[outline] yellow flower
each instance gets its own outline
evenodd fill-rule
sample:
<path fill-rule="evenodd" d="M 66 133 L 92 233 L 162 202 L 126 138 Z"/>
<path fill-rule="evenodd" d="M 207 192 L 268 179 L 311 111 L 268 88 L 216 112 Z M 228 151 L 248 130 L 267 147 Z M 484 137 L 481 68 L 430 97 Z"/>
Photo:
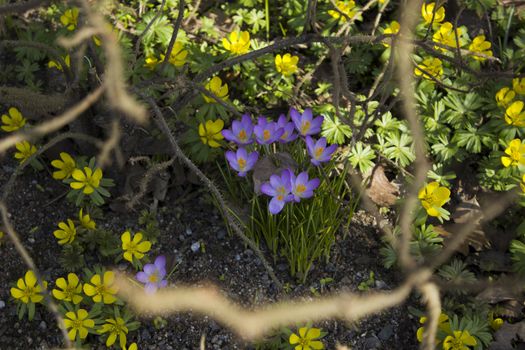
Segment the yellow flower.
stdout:
<path fill-rule="evenodd" d="M 94 320 L 88 318 L 89 314 L 85 309 L 80 309 L 75 313 L 74 311 L 70 311 L 65 314 L 64 322 L 66 329 L 70 329 L 68 333 L 69 340 L 75 341 L 78 331 L 79 339 L 85 339 L 88 334 L 88 329 L 96 327 Z"/>
<path fill-rule="evenodd" d="M 219 119 L 214 121 L 208 120 L 204 125 L 203 123 L 199 124 L 198 131 L 201 140 L 205 145 L 209 145 L 210 147 L 215 148 L 220 147 L 220 143 L 218 142 L 224 138 L 221 132 L 224 126 L 223 120 Z"/>
<path fill-rule="evenodd" d="M 160 63 L 158 58 L 154 56 L 150 56 L 145 59 L 145 62 L 144 67 L 146 67 L 152 70 Z"/>
<path fill-rule="evenodd" d="M 398 33 L 400 29 L 400 25 L 397 21 L 393 21 L 384 29 L 383 33 L 385 34 L 389 34 L 394 35 Z M 383 43 L 383 44 L 385 47 L 389 47 L 391 45 L 387 43 Z M 386 39 L 390 42 L 391 42 L 392 38 L 390 38 Z"/>
<path fill-rule="evenodd" d="M 61 277 L 56 280 L 56 286 L 61 289 L 53 289 L 52 292 L 53 296 L 58 300 L 61 300 L 73 302 L 73 304 L 79 304 L 83 298 L 81 294 L 82 292 L 82 286 L 77 275 L 73 273 L 69 273 L 67 277 L 67 283 L 65 278 Z"/>
<path fill-rule="evenodd" d="M 110 332 L 106 342 L 106 346 L 109 347 L 115 343 L 117 336 L 119 337 L 119 341 L 121 349 L 125 349 L 126 343 L 127 342 L 126 335 L 128 333 L 128 329 L 124 320 L 119 317 L 104 320 L 107 321 L 98 332 L 102 334 Z"/>
<path fill-rule="evenodd" d="M 35 153 L 37 152 L 37 148 L 33 145 L 27 141 L 23 141 L 15 144 L 15 146 L 18 151 L 19 152 L 15 152 L 14 157 L 17 159 L 19 159 L 20 163 L 23 163 L 28 159 Z"/>
<path fill-rule="evenodd" d="M 490 319 L 490 324 L 491 328 L 495 331 L 497 331 L 500 329 L 504 322 L 501 318 L 496 318 L 491 320 Z M 522 185 L 522 190 L 523 188 L 523 183 Z M 525 178 L 525 174 L 523 177 Z"/>
<path fill-rule="evenodd" d="M 298 69 L 297 64 L 299 60 L 299 56 L 293 56 L 289 53 L 287 53 L 282 56 L 278 53 L 275 57 L 275 64 L 277 72 L 281 73 L 282 75 L 287 76 L 294 74 Z"/>
<path fill-rule="evenodd" d="M 36 303 L 41 302 L 44 298 L 41 286 L 37 282 L 37 278 L 32 270 L 28 270 L 25 274 L 24 278 L 18 279 L 16 288 L 14 287 L 9 290 L 13 298 L 20 300 L 25 304 L 32 303 Z M 44 288 L 46 288 L 47 284 L 44 280 Z"/>
<path fill-rule="evenodd" d="M 510 103 L 514 99 L 516 95 L 514 91 L 507 87 L 504 87 L 497 92 L 495 98 L 498 106 L 505 107 L 507 107 Z"/>
<path fill-rule="evenodd" d="M 228 38 L 223 38 L 222 43 L 224 48 L 232 53 L 237 55 L 244 54 L 248 52 L 250 48 L 250 37 L 249 32 L 246 31 L 238 32 L 235 31 L 230 33 Z"/>
<path fill-rule="evenodd" d="M 123 254 L 124 258 L 130 262 L 133 262 L 133 257 L 140 259 L 144 257 L 144 253 L 148 252 L 151 248 L 151 242 L 146 240 L 142 241 L 143 237 L 142 233 L 138 232 L 134 235 L 133 240 L 131 239 L 131 235 L 129 231 L 125 231 L 121 237 Z"/>
<path fill-rule="evenodd" d="M 520 186 L 523 192 L 525 193 L 525 174 L 524 174 L 521 181 Z"/>
<path fill-rule="evenodd" d="M 72 31 L 76 28 L 78 19 L 79 9 L 75 7 L 71 9 L 67 9 L 60 18 L 61 23 L 70 31 Z"/>
<path fill-rule="evenodd" d="M 65 152 L 61 152 L 60 155 L 61 160 L 57 159 L 52 161 L 51 165 L 60 170 L 53 172 L 52 177 L 59 180 L 70 178 L 72 174 L 76 167 L 76 162 L 69 154 Z"/>
<path fill-rule="evenodd" d="M 81 226 L 89 230 L 94 230 L 96 227 L 96 223 L 91 219 L 89 214 L 84 215 L 83 213 L 83 209 L 81 208 L 79 212 L 79 219 Z"/>
<path fill-rule="evenodd" d="M 314 350 L 324 349 L 324 346 L 322 342 L 316 339 L 320 337 L 321 333 L 320 329 L 316 328 L 311 328 L 303 327 L 299 329 L 299 335 L 292 333 L 289 338 L 289 343 L 292 345 L 296 345 L 294 350 L 305 350 L 316 349 Z"/>
<path fill-rule="evenodd" d="M 444 187 L 440 187 L 438 182 L 431 182 L 419 191 L 418 197 L 421 201 L 422 205 L 425 209 L 429 216 L 437 217 L 441 217 L 441 213 L 439 209 L 447 202 L 449 201 L 451 192 L 448 188 Z"/>
<path fill-rule="evenodd" d="M 347 2 L 345 1 L 338 1 L 336 2 L 336 6 L 339 11 L 333 10 L 329 10 L 328 13 L 330 16 L 337 20 L 339 20 L 343 23 L 347 21 L 347 17 L 351 19 L 352 18 L 353 18 L 357 11 L 357 7 L 356 6 L 355 1 L 352 0 Z M 342 13 L 346 15 L 346 17 L 340 14 Z"/>
<path fill-rule="evenodd" d="M 53 60 L 52 60 L 48 62 L 48 67 L 51 68 L 55 67 L 57 70 L 62 71 L 63 69 L 63 68 L 60 62 Z M 70 58 L 69 54 L 65 56 L 64 55 L 63 59 L 67 66 L 68 67 L 70 67 Z"/>
<path fill-rule="evenodd" d="M 502 164 L 506 167 L 513 166 L 521 165 L 525 165 L 525 146 L 520 139 L 515 139 L 510 142 L 508 147 L 505 149 L 505 153 L 509 156 L 502 156 L 501 159 Z"/>
<path fill-rule="evenodd" d="M 454 331 L 452 335 L 447 336 L 443 342 L 443 350 L 470 350 L 469 346 L 473 346 L 477 345 L 476 339 L 470 335 L 468 331 L 464 330 L 465 331 Z"/>
<path fill-rule="evenodd" d="M 513 84 L 513 90 L 517 93 L 521 95 L 525 95 L 525 78 L 514 78 L 512 82 Z"/>
<path fill-rule="evenodd" d="M 138 347 L 136 343 L 132 343 L 127 349 L 128 350 L 138 350 Z M 125 346 L 123 349 L 124 350 L 126 350 Z"/>
<path fill-rule="evenodd" d="M 415 76 L 421 76 L 426 79 L 431 80 L 433 76 L 436 79 L 440 78 L 443 74 L 443 69 L 442 62 L 440 59 L 433 57 L 428 57 L 421 62 L 414 70 Z"/>
<path fill-rule="evenodd" d="M 438 320 L 438 328 L 446 333 L 451 333 L 449 319 L 447 315 L 443 313 L 441 313 Z M 424 327 L 419 327 L 421 328 L 418 328 L 416 336 L 418 341 L 421 342 L 423 341 L 423 336 L 425 329 Z M 419 321 L 421 325 L 422 324 L 425 324 L 427 320 L 427 317 L 421 317 Z"/>
<path fill-rule="evenodd" d="M 449 47 L 452 49 L 457 47 L 461 47 L 460 43 L 456 39 L 456 30 L 457 32 L 458 39 L 462 36 L 462 29 L 460 28 L 454 29 L 453 25 L 449 22 L 444 22 L 440 27 L 433 35 L 433 41 Z M 447 49 L 440 47 L 436 46 L 435 48 L 444 51 Z"/>
<path fill-rule="evenodd" d="M 10 107 L 8 111 L 9 116 L 5 114 L 1 116 L 2 125 L 1 129 L 7 132 L 15 131 L 23 127 L 26 123 L 26 119 L 22 115 L 18 109 L 14 107 Z"/>
<path fill-rule="evenodd" d="M 90 283 L 84 283 L 83 290 L 86 295 L 91 297 L 95 303 L 103 302 L 105 304 L 110 304 L 114 303 L 118 299 L 114 296 L 117 292 L 117 288 L 113 286 L 114 282 L 114 273 L 111 271 L 106 271 L 103 276 L 103 278 L 98 274 L 96 274 L 91 278 Z"/>
<path fill-rule="evenodd" d="M 55 230 L 53 233 L 56 238 L 60 240 L 57 242 L 61 245 L 68 243 L 72 243 L 74 241 L 76 234 L 76 228 L 72 220 L 68 219 L 66 224 L 65 222 L 61 222 L 58 224 L 59 230 Z"/>
<path fill-rule="evenodd" d="M 472 42 L 469 46 L 469 50 L 475 53 L 479 53 L 488 56 L 492 57 L 493 55 L 492 51 L 490 50 L 491 46 L 491 42 L 485 40 L 485 35 L 479 35 L 474 38 Z M 476 60 L 481 61 L 485 61 L 486 59 L 485 57 L 481 57 L 476 55 L 471 56 Z"/>
<path fill-rule="evenodd" d="M 222 80 L 217 76 L 214 76 L 205 86 L 206 90 L 207 90 L 211 92 L 223 100 L 226 100 L 228 97 L 228 86 L 226 83 L 222 84 Z M 203 94 L 203 96 L 204 100 L 208 103 L 216 103 L 216 100 Z"/>
<path fill-rule="evenodd" d="M 94 172 L 90 167 L 84 167 L 84 171 L 77 169 L 73 170 L 72 176 L 75 181 L 70 183 L 70 187 L 74 189 L 83 189 L 83 193 L 88 195 L 94 192 L 94 189 L 99 187 L 103 174 L 101 168 L 96 168 Z"/>
<path fill-rule="evenodd" d="M 422 5 L 421 12 L 422 16 L 425 21 L 426 24 L 437 23 L 441 23 L 445 18 L 445 11 L 444 7 L 439 7 L 434 14 L 435 4 L 434 2 L 431 3 Z"/>
<path fill-rule="evenodd" d="M 182 43 L 177 41 L 174 45 L 169 58 L 168 61 L 169 62 L 173 65 L 177 67 L 183 66 L 185 64 L 187 55 L 188 53 L 184 48 Z M 163 61 L 165 57 L 165 54 L 161 54 L 160 57 L 160 61 Z"/>
<path fill-rule="evenodd" d="M 522 111 L 524 106 L 524 102 L 520 101 L 514 101 L 506 110 L 505 117 L 505 121 L 510 125 L 521 127 L 525 126 L 525 111 Z"/>

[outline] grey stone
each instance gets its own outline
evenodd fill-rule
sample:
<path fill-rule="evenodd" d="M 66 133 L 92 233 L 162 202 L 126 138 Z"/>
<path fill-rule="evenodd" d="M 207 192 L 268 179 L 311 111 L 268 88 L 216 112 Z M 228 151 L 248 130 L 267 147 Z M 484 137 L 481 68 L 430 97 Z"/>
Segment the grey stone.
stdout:
<path fill-rule="evenodd" d="M 377 350 L 381 349 L 381 342 L 374 334 L 373 336 L 369 337 L 364 340 L 363 348 L 369 350 Z"/>
<path fill-rule="evenodd" d="M 288 269 L 288 265 L 284 263 L 279 264 L 277 266 L 277 270 L 282 271 L 286 271 Z"/>
<path fill-rule="evenodd" d="M 189 228 L 186 228 L 186 232 L 185 230 L 186 235 L 190 236 L 192 235 L 192 231 L 191 228 L 187 227 Z"/>
<path fill-rule="evenodd" d="M 388 340 L 393 334 L 394 330 L 392 325 L 388 325 L 384 327 L 383 327 L 379 333 L 377 337 L 383 341 L 384 341 Z"/>
<path fill-rule="evenodd" d="M 220 229 L 217 233 L 217 238 L 220 240 L 224 239 L 226 235 L 226 231 L 224 229 Z"/>
<path fill-rule="evenodd" d="M 376 288 L 381 289 L 386 289 L 388 287 L 386 283 L 385 282 L 380 280 L 376 280 L 375 283 Z"/>
<path fill-rule="evenodd" d="M 6 305 L 4 301 L 2 300 L 0 300 L 0 309 L 3 309 Z"/>
<path fill-rule="evenodd" d="M 48 329 L 47 328 L 47 325 L 45 321 L 41 321 L 39 324 L 39 329 L 44 330 Z"/>
<path fill-rule="evenodd" d="M 197 242 L 192 243 L 191 248 L 191 249 L 193 253 L 197 253 L 200 249 L 200 242 L 197 241 Z"/>
<path fill-rule="evenodd" d="M 142 340 L 147 340 L 151 339 L 151 334 L 147 329 L 143 329 L 141 333 L 141 336 Z"/>

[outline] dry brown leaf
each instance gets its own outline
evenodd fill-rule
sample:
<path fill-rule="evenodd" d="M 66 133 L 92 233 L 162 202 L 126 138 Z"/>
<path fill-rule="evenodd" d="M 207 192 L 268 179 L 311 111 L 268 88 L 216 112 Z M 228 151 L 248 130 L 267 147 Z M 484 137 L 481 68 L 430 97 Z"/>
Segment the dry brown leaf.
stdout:
<path fill-rule="evenodd" d="M 463 225 L 475 220 L 477 227 L 463 242 L 456 250 L 465 256 L 469 254 L 469 247 L 473 247 L 476 251 L 480 251 L 491 246 L 490 242 L 487 237 L 480 223 L 483 218 L 480 206 L 475 196 L 470 199 L 462 198 L 462 200 L 454 209 L 451 215 L 451 218 L 454 223 L 450 223 L 436 226 L 436 231 L 440 233 L 441 236 L 445 237 L 444 246 L 446 247 L 451 238 L 455 232 L 459 232 Z"/>
<path fill-rule="evenodd" d="M 516 300 L 518 295 L 512 290 L 501 285 L 495 285 L 487 288 L 477 295 L 476 298 L 485 301 L 490 304 L 494 304 L 499 303 L 503 301 Z"/>
<path fill-rule="evenodd" d="M 366 188 L 366 193 L 373 202 L 380 206 L 390 206 L 394 205 L 399 196 L 399 189 L 396 185 L 389 181 L 384 172 L 384 168 L 378 164 L 373 170 L 370 179 L 370 183 L 367 189 Z"/>
<path fill-rule="evenodd" d="M 275 174 L 279 175 L 284 169 L 290 169 L 294 172 L 297 168 L 297 164 L 290 154 L 283 152 L 278 152 L 271 156 L 266 156 L 259 160 L 256 164 L 254 168 L 253 174 L 254 190 L 256 194 L 261 195 L 260 188 L 263 183 L 268 181 L 271 175 Z"/>

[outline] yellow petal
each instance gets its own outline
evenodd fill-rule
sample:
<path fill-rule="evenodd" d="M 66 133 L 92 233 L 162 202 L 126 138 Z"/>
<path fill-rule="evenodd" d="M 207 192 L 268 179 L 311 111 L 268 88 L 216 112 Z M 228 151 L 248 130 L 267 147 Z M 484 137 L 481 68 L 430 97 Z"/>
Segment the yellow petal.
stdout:
<path fill-rule="evenodd" d="M 56 280 L 56 283 L 57 287 L 58 287 L 64 290 L 67 288 L 67 284 L 65 279 L 61 277 Z"/>
<path fill-rule="evenodd" d="M 10 291 L 11 295 L 16 299 L 20 299 L 25 294 L 19 289 L 15 288 L 11 288 Z"/>
<path fill-rule="evenodd" d="M 143 241 L 137 246 L 137 250 L 142 253 L 144 253 L 150 250 L 151 246 L 151 242 L 147 241 Z"/>
<path fill-rule="evenodd" d="M 88 313 L 85 309 L 79 309 L 77 315 L 78 313 L 78 318 L 79 320 L 83 320 L 87 318 L 89 314 Z"/>
<path fill-rule="evenodd" d="M 124 232 L 121 236 L 121 240 L 123 244 L 125 244 L 123 243 L 129 244 L 131 240 L 131 236 L 129 231 Z"/>
<path fill-rule="evenodd" d="M 34 287 L 37 282 L 36 276 L 32 270 L 28 270 L 25 275 L 25 282 L 28 287 Z"/>
<path fill-rule="evenodd" d="M 289 343 L 293 345 L 294 344 L 295 344 L 299 343 L 300 339 L 295 333 L 290 334 Z"/>

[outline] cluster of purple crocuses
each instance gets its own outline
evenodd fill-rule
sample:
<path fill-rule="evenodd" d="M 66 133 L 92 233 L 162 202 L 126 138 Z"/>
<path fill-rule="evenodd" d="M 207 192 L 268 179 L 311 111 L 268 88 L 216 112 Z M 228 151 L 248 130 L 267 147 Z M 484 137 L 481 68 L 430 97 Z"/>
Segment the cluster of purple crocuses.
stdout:
<path fill-rule="evenodd" d="M 163 279 L 166 277 L 166 257 L 161 255 L 156 258 L 153 264 L 148 264 L 144 265 L 143 271 L 138 272 L 135 277 L 140 282 L 145 284 L 145 292 L 149 294 L 154 293 L 157 289 L 162 288 L 167 286 L 167 280 Z"/>
<path fill-rule="evenodd" d="M 243 177 L 255 166 L 260 154 L 256 151 L 249 152 L 245 147 L 255 142 L 260 145 L 268 145 L 275 142 L 286 143 L 293 141 L 300 136 L 305 141 L 307 150 L 311 158 L 311 162 L 314 166 L 318 166 L 322 163 L 330 161 L 332 154 L 337 150 L 337 145 L 327 145 L 327 140 L 323 137 L 317 140 L 312 137 L 320 132 L 324 117 L 320 116 L 314 117 L 311 109 L 307 108 L 302 114 L 292 107 L 289 112 L 291 121 L 287 119 L 286 115 L 281 114 L 277 122 L 269 121 L 264 117 L 259 117 L 256 125 L 252 124 L 252 119 L 248 114 L 244 114 L 240 120 L 233 121 L 230 129 L 223 130 L 222 134 L 226 140 L 232 141 L 238 145 L 237 151 L 227 151 L 225 155 L 231 167 L 238 172 L 239 176 Z M 303 172 L 296 176 L 288 168 L 279 175 L 271 175 L 270 182 L 262 185 L 261 189 L 263 193 L 272 197 L 268 208 L 272 214 L 277 214 L 282 210 L 286 202 L 294 201 L 299 202 L 301 198 L 309 198 L 313 196 L 313 192 L 319 185 L 319 179 L 309 180 L 307 172 Z"/>
<path fill-rule="evenodd" d="M 302 199 L 313 197 L 313 191 L 320 185 L 320 180 L 316 178 L 309 181 L 308 172 L 302 172 L 298 175 L 296 177 L 290 169 L 286 169 L 282 171 L 281 175 L 271 175 L 269 183 L 264 183 L 261 187 L 261 192 L 273 198 L 269 202 L 269 211 L 273 214 L 278 214 L 287 202 L 298 202 Z"/>

